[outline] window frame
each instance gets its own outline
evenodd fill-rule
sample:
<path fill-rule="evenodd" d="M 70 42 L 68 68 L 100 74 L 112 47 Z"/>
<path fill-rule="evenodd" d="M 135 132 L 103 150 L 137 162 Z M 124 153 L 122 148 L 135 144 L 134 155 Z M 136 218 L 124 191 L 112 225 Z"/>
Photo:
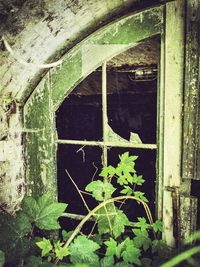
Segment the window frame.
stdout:
<path fill-rule="evenodd" d="M 58 140 L 56 135 L 55 116 L 55 112 L 69 93 L 89 74 L 106 60 L 122 52 L 144 40 L 159 34 L 161 37 L 161 47 L 160 76 L 158 95 L 159 102 L 158 131 L 158 172 L 157 195 L 157 214 L 158 218 L 168 218 L 164 223 L 164 230 L 163 237 L 169 245 L 173 245 L 175 241 L 174 234 L 173 216 L 174 204 L 174 194 L 179 194 L 178 188 L 180 187 L 181 142 L 182 128 L 181 120 L 182 114 L 183 61 L 183 43 L 184 34 L 183 29 L 184 17 L 182 16 L 183 6 L 178 2 L 172 2 L 165 5 L 141 11 L 122 18 L 104 27 L 84 40 L 67 53 L 64 57 L 62 65 L 49 71 L 36 88 L 25 104 L 24 109 L 24 126 L 27 130 L 26 137 L 26 177 L 28 193 L 36 196 L 50 190 L 56 198 L 57 194 L 56 161 L 56 152 Z M 172 97 L 177 100 L 171 111 L 167 109 Z M 171 153 L 175 152 L 173 162 L 170 158 Z M 95 63 L 90 64 L 95 57 Z M 167 128 L 168 123 L 172 126 Z M 98 52 L 94 55 L 94 51 Z M 174 44 L 175 39 L 176 47 Z"/>

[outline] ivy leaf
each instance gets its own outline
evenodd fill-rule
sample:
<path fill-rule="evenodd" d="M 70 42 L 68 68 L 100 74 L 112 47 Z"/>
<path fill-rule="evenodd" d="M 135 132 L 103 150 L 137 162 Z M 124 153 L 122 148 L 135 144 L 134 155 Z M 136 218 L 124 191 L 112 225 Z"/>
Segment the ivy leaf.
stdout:
<path fill-rule="evenodd" d="M 120 174 L 118 178 L 117 179 L 118 184 L 123 185 L 129 184 L 128 183 L 128 182 L 125 175 Z"/>
<path fill-rule="evenodd" d="M 145 193 L 139 191 L 135 191 L 134 194 L 135 197 L 141 200 L 146 203 L 148 203 L 148 199 L 145 197 Z M 137 201 L 139 205 L 141 202 Z"/>
<path fill-rule="evenodd" d="M 139 157 L 137 156 L 129 156 L 129 152 L 126 152 L 121 155 L 119 157 L 121 161 L 122 162 L 127 164 L 131 164 Z"/>
<path fill-rule="evenodd" d="M 49 230 L 53 230 L 60 229 L 60 226 L 57 220 L 62 214 L 65 210 L 67 206 L 67 204 L 63 203 L 53 203 L 51 204 L 40 211 L 40 213 L 35 222 L 36 226 L 41 229 Z"/>
<path fill-rule="evenodd" d="M 135 223 L 135 226 L 140 228 L 142 232 L 143 231 L 146 231 L 148 229 L 149 225 L 148 223 L 147 225 L 146 219 L 143 217 L 138 217 L 137 220 L 138 218 L 138 222 Z"/>
<path fill-rule="evenodd" d="M 131 264 L 141 265 L 141 262 L 139 258 L 141 254 L 140 249 L 136 248 L 134 245 L 131 245 L 127 246 L 125 250 L 122 252 L 122 256 L 123 260 L 127 263 L 133 263 Z"/>
<path fill-rule="evenodd" d="M 22 203 L 22 208 L 27 215 L 28 215 L 31 222 L 34 222 L 37 227 L 41 229 L 48 230 L 55 230 L 60 228 L 60 226 L 57 220 L 62 214 L 68 205 L 64 203 L 58 203 L 54 201 L 52 196 L 49 192 L 40 197 L 36 200 L 34 198 L 30 197 L 25 197 L 25 198 Z"/>
<path fill-rule="evenodd" d="M 30 242 L 27 237 L 32 227 L 27 216 L 27 215 L 20 211 L 16 213 L 16 217 L 15 218 L 10 215 L 2 213 L 0 217 L 0 248 L 4 251 L 7 263 L 8 262 L 14 262 L 16 263 L 20 257 L 24 257 L 28 252 L 30 248 Z"/>
<path fill-rule="evenodd" d="M 117 250 L 117 246 L 118 248 L 117 242 L 112 238 L 109 239 L 111 240 L 104 242 L 107 247 L 106 250 L 106 254 L 104 255 L 109 256 L 114 256 L 118 253 L 116 252 Z"/>
<path fill-rule="evenodd" d="M 121 193 L 129 196 L 133 195 L 133 189 L 129 186 L 124 186 L 124 189 L 119 192 Z"/>
<path fill-rule="evenodd" d="M 145 252 L 151 245 L 151 239 L 150 239 L 147 231 L 142 231 L 138 229 L 133 229 L 133 231 L 135 235 L 135 237 L 133 239 L 134 245 L 138 248 L 144 247 L 143 248 Z"/>
<path fill-rule="evenodd" d="M 39 212 L 39 208 L 37 202 L 33 197 L 29 196 L 25 196 L 22 201 L 21 206 L 22 209 L 24 213 L 26 213 L 29 218 L 31 223 L 34 222 L 34 221 L 36 217 Z"/>
<path fill-rule="evenodd" d="M 73 232 L 74 231 L 71 231 L 67 232 L 66 230 L 62 230 L 62 237 L 64 241 L 67 241 Z"/>
<path fill-rule="evenodd" d="M 116 173 L 119 177 L 117 181 L 118 183 L 122 185 L 123 184 L 127 184 L 128 182 L 133 183 L 133 176 L 130 174 L 136 172 L 134 168 L 135 164 L 134 162 L 137 158 L 137 156 L 129 156 L 129 152 L 127 152 L 119 156 L 120 160 L 119 164 L 118 164 L 116 169 Z"/>
<path fill-rule="evenodd" d="M 169 249 L 166 243 L 162 240 L 154 240 L 152 243 L 152 253 L 157 253 L 159 257 L 160 256 L 162 258 L 166 258 L 169 252 Z"/>
<path fill-rule="evenodd" d="M 84 236 L 78 236 L 70 246 L 69 249 L 71 262 L 74 264 L 79 263 L 84 263 L 89 264 L 92 266 L 98 266 L 99 259 L 97 255 L 95 254 L 96 250 L 100 248 L 100 246 L 96 243 L 95 242 L 90 240 Z"/>
<path fill-rule="evenodd" d="M 110 204 L 107 204 L 106 207 L 103 207 L 97 211 L 97 215 L 98 229 L 99 234 L 103 234 L 111 232 L 110 223 L 112 228 L 113 222 L 114 220 L 117 215 L 117 209 L 113 203 Z"/>
<path fill-rule="evenodd" d="M 112 184 L 107 182 L 103 182 L 99 180 L 89 183 L 86 187 L 85 190 L 92 193 L 92 195 L 97 201 L 101 201 L 105 200 L 110 199 L 113 193 L 116 189 L 117 188 L 114 188 Z"/>
<path fill-rule="evenodd" d="M 136 173 L 134 173 L 133 178 L 133 182 L 137 185 L 141 186 L 145 181 L 146 180 L 144 180 L 142 175 L 138 176 L 137 177 Z"/>
<path fill-rule="evenodd" d="M 51 244 L 50 240 L 43 237 L 42 241 L 36 242 L 36 244 L 42 251 L 41 256 L 42 254 L 42 258 L 43 257 L 49 253 L 53 248 L 52 244 Z"/>
<path fill-rule="evenodd" d="M 104 257 L 102 260 L 101 258 L 100 265 L 102 267 L 109 267 L 114 266 L 114 258 L 111 256 L 108 256 Z"/>
<path fill-rule="evenodd" d="M 99 176 L 104 177 L 112 178 L 115 174 L 115 168 L 112 166 L 111 165 L 107 166 L 103 167 L 103 168 L 100 174 L 99 175 Z"/>
<path fill-rule="evenodd" d="M 4 252 L 0 250 L 0 267 L 3 267 L 5 262 L 5 256 Z"/>
<path fill-rule="evenodd" d="M 157 232 L 162 232 L 163 230 L 163 225 L 161 221 L 160 220 L 156 220 L 152 225 L 154 231 Z"/>
<path fill-rule="evenodd" d="M 125 226 L 129 226 L 130 224 L 130 222 L 127 216 L 120 210 L 118 210 L 113 222 L 113 234 L 115 238 L 119 237 L 124 231 L 125 230 Z"/>
<path fill-rule="evenodd" d="M 59 242 L 61 241 L 59 240 L 54 244 L 55 254 L 56 252 L 56 257 L 60 260 L 61 260 L 68 255 L 69 255 L 69 253 L 68 249 L 63 247 L 63 243 Z"/>

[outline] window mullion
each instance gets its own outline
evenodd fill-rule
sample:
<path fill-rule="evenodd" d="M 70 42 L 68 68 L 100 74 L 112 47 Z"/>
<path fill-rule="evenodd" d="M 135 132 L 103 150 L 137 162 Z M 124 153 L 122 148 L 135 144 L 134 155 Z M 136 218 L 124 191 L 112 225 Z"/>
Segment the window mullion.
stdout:
<path fill-rule="evenodd" d="M 107 83 L 106 78 L 107 80 L 106 69 L 106 63 L 105 61 L 102 65 L 102 109 L 103 127 L 103 145 L 102 150 L 103 148 L 103 153 L 102 162 L 103 166 L 107 166 L 107 141 L 108 135 L 107 133 L 108 129 L 107 124 L 108 126 L 107 108 Z"/>

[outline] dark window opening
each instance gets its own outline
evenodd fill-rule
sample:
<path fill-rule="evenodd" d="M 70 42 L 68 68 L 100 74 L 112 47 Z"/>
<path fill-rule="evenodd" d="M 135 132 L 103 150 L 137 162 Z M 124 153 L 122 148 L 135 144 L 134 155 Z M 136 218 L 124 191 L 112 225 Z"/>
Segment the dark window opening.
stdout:
<path fill-rule="evenodd" d="M 137 175 L 143 175 L 145 182 L 141 188 L 137 188 L 138 191 L 144 191 L 149 201 L 149 205 L 153 215 L 155 215 L 156 183 L 156 149 L 146 149 L 145 145 L 148 144 L 156 145 L 157 97 L 157 67 L 155 61 L 148 65 L 136 66 L 124 65 L 116 66 L 115 58 L 107 63 L 107 67 L 106 77 L 107 83 L 107 91 L 108 141 L 113 143 L 122 142 L 126 146 L 120 148 L 116 146 L 108 147 L 107 154 L 108 160 L 107 164 L 115 166 L 119 161 L 119 155 L 127 151 L 132 155 L 138 155 L 139 157 L 136 162 Z M 103 149 L 98 145 L 94 145 L 95 141 L 101 142 L 103 139 L 102 93 L 102 69 L 99 68 L 82 81 L 63 102 L 56 114 L 56 119 L 58 134 L 58 138 L 70 141 L 68 144 L 59 144 L 57 154 L 58 197 L 60 201 L 68 203 L 67 212 L 84 215 L 88 213 L 77 191 L 64 170 L 67 169 L 80 190 L 84 191 L 87 184 L 93 180 L 97 179 L 102 167 L 102 154 Z M 138 216 L 145 216 L 143 208 L 135 203 L 127 201 L 124 210 L 131 221 L 135 221 Z M 79 222 L 71 219 L 62 219 L 61 223 L 63 227 L 69 230 L 74 228 Z M 97 204 L 89 195 L 83 194 L 87 202 L 90 209 Z M 125 144 L 141 144 L 142 148 L 131 148 Z M 125 61 L 127 58 L 127 51 L 120 57 Z M 86 227 L 90 231 L 93 224 L 89 223 Z M 84 144 L 84 141 L 92 141 L 92 144 Z M 120 192 L 120 187 L 115 193 L 115 195 Z"/>
<path fill-rule="evenodd" d="M 199 198 L 198 199 L 197 215 L 197 229 L 200 229 L 200 204 L 199 206 L 200 200 L 200 194 L 199 196 L 200 188 L 200 181 L 198 180 L 191 180 L 191 196 Z"/>

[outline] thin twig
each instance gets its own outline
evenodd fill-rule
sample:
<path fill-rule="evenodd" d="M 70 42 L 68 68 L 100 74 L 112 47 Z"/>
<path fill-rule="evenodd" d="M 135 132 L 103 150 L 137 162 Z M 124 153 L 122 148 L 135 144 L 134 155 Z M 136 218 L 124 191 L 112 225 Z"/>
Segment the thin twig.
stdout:
<path fill-rule="evenodd" d="M 96 220 L 93 226 L 89 235 L 88 234 L 88 238 L 90 238 L 94 230 L 97 223 L 97 222 Z"/>
<path fill-rule="evenodd" d="M 79 194 L 85 206 L 88 211 L 89 213 L 90 211 L 90 210 L 86 202 L 79 189 L 77 185 L 76 184 L 67 170 L 66 168 L 65 170 L 71 181 L 77 190 L 77 191 Z"/>
<path fill-rule="evenodd" d="M 30 63 L 24 60 L 20 57 L 17 55 L 16 54 L 8 43 L 4 36 L 2 36 L 2 39 L 4 43 L 5 47 L 7 50 L 13 57 L 17 62 L 27 67 L 36 67 L 42 69 L 50 68 L 55 67 L 61 64 L 62 64 L 63 60 L 59 60 L 51 63 L 45 64 L 38 64 Z"/>
<path fill-rule="evenodd" d="M 84 191 L 82 190 L 80 190 L 81 193 L 92 196 L 92 194 Z"/>
<path fill-rule="evenodd" d="M 98 170 L 98 167 L 93 163 L 95 162 L 92 163 L 95 169 L 95 171 L 92 177 L 92 182 Z"/>
<path fill-rule="evenodd" d="M 75 152 L 78 153 L 79 153 L 81 150 L 83 158 L 83 162 L 85 163 L 85 151 L 82 149 L 86 146 L 84 145 Z"/>

